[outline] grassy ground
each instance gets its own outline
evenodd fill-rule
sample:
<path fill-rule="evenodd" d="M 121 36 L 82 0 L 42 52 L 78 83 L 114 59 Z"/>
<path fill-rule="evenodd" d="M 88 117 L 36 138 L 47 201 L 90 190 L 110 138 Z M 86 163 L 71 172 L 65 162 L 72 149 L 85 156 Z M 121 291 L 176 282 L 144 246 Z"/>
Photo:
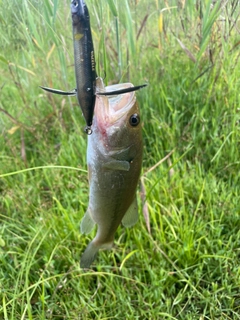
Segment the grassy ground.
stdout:
<path fill-rule="evenodd" d="M 139 193 L 140 222 L 131 229 L 119 228 L 116 235 L 116 248 L 111 252 L 101 252 L 91 271 L 84 273 L 79 269 L 79 257 L 95 233 L 83 237 L 79 231 L 79 222 L 87 207 L 88 189 L 85 154 L 87 138 L 83 130 L 84 122 L 76 99 L 50 95 L 41 91 L 37 86 L 44 85 L 65 90 L 75 88 L 71 26 L 69 1 L 31 1 L 1 1 L 0 9 L 0 73 L 0 260 L 0 319 L 181 319 L 240 319 L 240 206 L 239 201 L 240 157 L 239 32 L 239 1 L 216 1 L 214 8 L 209 0 L 199 1 L 122 1 L 118 0 L 86 1 L 90 9 L 99 75 L 106 75 L 106 83 L 130 80 L 136 85 L 149 81 L 149 86 L 137 94 L 142 113 L 144 140 L 144 155 L 142 175 L 142 197 L 146 197 L 144 211 Z M 153 167 L 162 159 L 173 150 L 167 161 Z M 148 227 L 143 214 L 150 219 Z"/>

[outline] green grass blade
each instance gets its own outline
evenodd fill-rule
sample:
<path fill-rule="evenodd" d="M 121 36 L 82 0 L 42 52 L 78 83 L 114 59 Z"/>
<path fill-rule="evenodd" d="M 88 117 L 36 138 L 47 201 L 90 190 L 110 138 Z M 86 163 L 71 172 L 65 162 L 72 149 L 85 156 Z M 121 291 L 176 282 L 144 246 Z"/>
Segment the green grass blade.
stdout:
<path fill-rule="evenodd" d="M 116 16 L 117 18 L 118 14 L 117 8 L 114 2 L 114 0 L 107 0 L 107 2 L 112 13 L 115 18 Z"/>

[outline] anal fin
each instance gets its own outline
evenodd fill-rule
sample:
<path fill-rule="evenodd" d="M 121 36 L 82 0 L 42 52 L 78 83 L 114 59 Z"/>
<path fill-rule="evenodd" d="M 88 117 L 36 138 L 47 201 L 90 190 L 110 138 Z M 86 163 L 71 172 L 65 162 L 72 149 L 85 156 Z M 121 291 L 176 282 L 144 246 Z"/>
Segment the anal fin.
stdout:
<path fill-rule="evenodd" d="M 95 223 L 92 219 L 90 215 L 90 209 L 88 209 L 85 214 L 81 221 L 80 228 L 80 230 L 82 234 L 86 234 L 90 233 L 93 228 L 95 224 Z"/>
<path fill-rule="evenodd" d="M 124 227 L 131 227 L 137 223 L 138 219 L 138 208 L 137 199 L 135 195 L 133 202 L 132 203 L 125 214 L 122 220 L 122 223 Z"/>

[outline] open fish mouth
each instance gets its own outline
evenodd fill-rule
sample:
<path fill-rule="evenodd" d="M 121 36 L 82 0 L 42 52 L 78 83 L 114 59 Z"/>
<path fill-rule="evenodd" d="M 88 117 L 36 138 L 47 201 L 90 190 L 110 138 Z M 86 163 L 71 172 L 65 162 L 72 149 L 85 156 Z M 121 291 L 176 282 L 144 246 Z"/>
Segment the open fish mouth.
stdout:
<path fill-rule="evenodd" d="M 112 96 L 108 96 L 108 98 L 110 105 L 111 110 L 114 110 L 114 112 L 117 112 L 121 110 L 123 113 L 123 114 L 128 111 L 128 110 L 134 103 L 136 99 L 134 90 L 133 92 L 123 93 L 125 94 L 120 94 Z M 105 87 L 106 91 L 106 92 L 110 92 L 127 88 L 133 87 L 133 84 L 129 83 L 121 83 L 123 84 L 118 84 Z"/>
<path fill-rule="evenodd" d="M 136 101 L 135 91 L 130 92 L 108 96 L 109 95 L 97 95 L 95 109 L 95 113 L 94 117 L 96 126 L 105 127 L 106 129 L 114 124 L 118 124 L 120 126 L 124 120 L 129 111 L 132 107 Z M 107 93 L 129 88 L 134 87 L 132 83 L 124 83 L 112 85 L 105 87 L 101 78 L 97 78 L 97 92 L 105 92 Z"/>

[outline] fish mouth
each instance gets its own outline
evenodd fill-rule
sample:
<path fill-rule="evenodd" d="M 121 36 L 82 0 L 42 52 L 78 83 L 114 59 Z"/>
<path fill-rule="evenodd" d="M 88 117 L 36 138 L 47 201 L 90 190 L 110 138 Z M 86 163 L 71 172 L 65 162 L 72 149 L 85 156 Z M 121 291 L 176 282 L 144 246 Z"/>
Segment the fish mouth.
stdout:
<path fill-rule="evenodd" d="M 128 92 L 128 93 L 113 95 L 115 96 L 109 96 L 108 99 L 112 110 L 114 110 L 114 112 L 119 112 L 121 109 L 122 113 L 124 113 L 132 106 L 136 99 L 135 96 L 135 92 Z M 120 90 L 128 88 L 133 87 L 133 84 L 131 83 L 121 83 L 123 84 L 118 84 L 105 87 L 106 91 L 106 92 L 110 92 L 118 90 Z"/>
<path fill-rule="evenodd" d="M 122 123 L 133 106 L 136 101 L 135 91 L 131 91 L 133 92 L 129 92 L 122 94 L 118 94 L 111 96 L 98 96 L 98 94 L 96 98 L 95 113 L 95 119 L 100 126 L 106 128 L 115 125 L 121 126 Z M 103 91 L 110 92 L 114 91 L 128 88 L 133 87 L 133 83 L 124 83 L 112 85 L 105 87 L 101 78 L 97 78 L 96 83 L 97 91 Z"/>

